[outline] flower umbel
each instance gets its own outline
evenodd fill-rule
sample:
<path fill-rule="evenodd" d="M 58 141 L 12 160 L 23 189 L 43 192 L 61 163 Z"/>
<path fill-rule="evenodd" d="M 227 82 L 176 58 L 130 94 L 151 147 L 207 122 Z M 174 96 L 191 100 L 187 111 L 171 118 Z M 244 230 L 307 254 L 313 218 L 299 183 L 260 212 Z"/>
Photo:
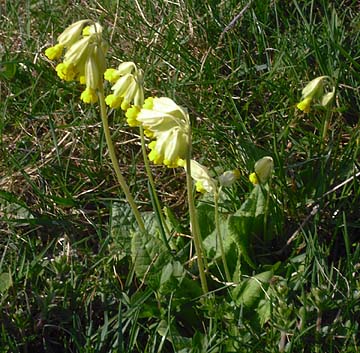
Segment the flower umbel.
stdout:
<path fill-rule="evenodd" d="M 102 26 L 89 20 L 81 20 L 67 27 L 64 31 L 58 38 L 58 43 L 54 46 L 49 48 L 45 51 L 45 55 L 51 60 L 60 59 L 65 48 L 66 50 L 63 61 L 56 66 L 56 70 L 59 77 L 66 81 L 71 81 L 76 80 L 87 86 L 81 95 L 81 99 L 86 103 L 93 103 L 97 101 L 97 90 L 102 84 L 102 77 L 105 70 L 105 54 L 107 45 L 102 38 Z"/>
<path fill-rule="evenodd" d="M 144 102 L 143 73 L 143 71 L 136 66 L 133 62 L 124 62 L 119 65 L 117 69 L 110 68 L 105 71 L 104 75 L 104 79 L 114 84 L 111 89 L 114 92 L 106 97 L 106 104 L 115 109 L 120 108 L 125 111 L 131 106 L 131 102 L 136 108 L 141 108 Z M 134 121 L 131 125 L 134 126 Z"/>
<path fill-rule="evenodd" d="M 163 164 L 170 168 L 172 168 L 185 165 L 185 160 L 188 152 L 189 144 L 189 140 L 188 136 L 190 127 L 188 114 L 185 109 L 177 105 L 171 98 L 162 97 L 160 98 L 150 98 L 146 99 L 143 106 L 139 111 L 133 110 L 128 110 L 127 114 L 128 122 L 136 120 L 145 130 L 146 135 L 154 139 L 149 145 L 151 151 L 148 158 L 156 164 Z"/>

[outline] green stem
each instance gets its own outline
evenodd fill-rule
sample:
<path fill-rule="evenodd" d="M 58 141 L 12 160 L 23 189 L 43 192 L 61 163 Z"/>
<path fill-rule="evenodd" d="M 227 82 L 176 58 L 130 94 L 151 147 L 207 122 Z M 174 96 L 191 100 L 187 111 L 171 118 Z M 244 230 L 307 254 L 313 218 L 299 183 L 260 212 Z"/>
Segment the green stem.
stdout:
<path fill-rule="evenodd" d="M 322 148 L 325 146 L 326 142 L 327 135 L 330 123 L 331 113 L 329 109 L 327 109 L 323 122 L 322 137 L 321 142 L 321 146 Z"/>
<path fill-rule="evenodd" d="M 215 217 L 215 222 L 217 235 L 219 243 L 221 255 L 225 273 L 225 275 L 227 282 L 231 282 L 231 278 L 229 270 L 227 264 L 224 248 L 222 236 L 220 227 L 219 210 L 219 206 L 218 202 L 219 198 L 219 195 L 221 191 L 221 186 L 220 189 L 215 191 L 214 196 Z"/>
<path fill-rule="evenodd" d="M 142 126 L 140 126 L 140 131 L 141 145 L 143 157 L 145 168 L 150 185 L 152 194 L 154 199 L 158 214 L 159 214 L 160 220 L 165 230 L 167 236 L 169 236 L 170 232 L 168 227 L 165 221 L 160 202 L 157 194 L 156 191 L 155 185 L 150 166 L 149 161 L 147 154 L 145 143 L 144 131 Z M 166 238 L 166 243 L 168 242 Z"/>
<path fill-rule="evenodd" d="M 192 145 L 191 136 L 191 129 L 189 123 L 189 128 L 188 139 L 189 147 L 188 154 L 186 160 L 186 177 L 187 187 L 188 203 L 190 219 L 191 230 L 194 242 L 197 259 L 198 267 L 202 289 L 204 294 L 208 293 L 208 288 L 204 269 L 203 256 L 202 246 L 201 242 L 200 231 L 196 211 L 193 195 L 193 187 L 191 173 L 191 167 L 190 163 L 191 153 L 191 143 Z"/>
<path fill-rule="evenodd" d="M 121 172 L 118 161 L 115 151 L 110 132 L 106 108 L 104 94 L 103 89 L 101 86 L 98 93 L 100 108 L 100 113 L 104 131 L 106 141 L 108 148 L 110 158 L 118 181 L 132 210 L 138 224 L 140 231 L 145 232 L 145 227 L 141 215 L 131 194 L 128 186 Z"/>

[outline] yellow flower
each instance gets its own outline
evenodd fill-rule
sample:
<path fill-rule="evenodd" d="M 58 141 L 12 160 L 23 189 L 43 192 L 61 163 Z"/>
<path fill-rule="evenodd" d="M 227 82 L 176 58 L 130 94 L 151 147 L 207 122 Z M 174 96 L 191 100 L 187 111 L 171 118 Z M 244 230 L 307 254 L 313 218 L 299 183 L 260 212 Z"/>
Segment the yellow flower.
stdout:
<path fill-rule="evenodd" d="M 97 102 L 98 98 L 96 91 L 97 90 L 95 90 L 91 88 L 86 88 L 82 93 L 80 97 L 83 102 L 86 103 L 93 103 Z"/>
<path fill-rule="evenodd" d="M 45 55 L 51 59 L 57 59 L 61 57 L 63 49 L 68 49 L 65 53 L 63 61 L 56 66 L 56 71 L 59 77 L 66 81 L 76 80 L 87 86 L 81 95 L 81 99 L 87 103 L 93 103 L 97 101 L 97 90 L 102 84 L 102 79 L 105 68 L 105 54 L 107 45 L 102 39 L 102 29 L 101 25 L 97 23 L 93 23 L 87 26 L 91 21 L 89 20 L 81 20 L 66 28 L 62 34 L 58 38 L 58 43 L 53 47 L 49 48 L 45 51 Z"/>
<path fill-rule="evenodd" d="M 59 77 L 64 80 L 66 81 L 70 81 L 74 80 L 77 74 L 77 73 L 76 69 L 74 65 L 70 63 L 61 63 L 56 66 L 56 71 Z"/>
<path fill-rule="evenodd" d="M 310 106 L 313 98 L 307 97 L 297 104 L 297 108 L 307 113 L 310 111 Z"/>
<path fill-rule="evenodd" d="M 297 104 L 297 108 L 305 112 L 305 113 L 309 113 L 310 111 L 311 104 L 317 103 L 325 107 L 327 107 L 330 103 L 334 97 L 335 93 L 335 87 L 332 87 L 331 92 L 324 93 L 324 88 L 329 85 L 325 82 L 331 79 L 327 76 L 321 76 L 314 79 L 307 84 L 302 91 L 302 100 Z"/>
<path fill-rule="evenodd" d="M 131 127 L 139 126 L 141 124 L 136 120 L 137 116 L 139 113 L 140 109 L 136 106 L 133 106 L 127 110 L 125 116 L 126 116 L 128 125 Z"/>
<path fill-rule="evenodd" d="M 137 119 L 144 127 L 144 128 L 153 132 L 155 136 L 163 132 L 175 127 L 179 127 L 185 131 L 188 131 L 189 125 L 189 119 L 187 111 L 183 108 L 179 106 L 172 100 L 170 98 L 164 97 L 159 98 L 155 97 L 146 99 L 144 104 L 137 117 Z"/>
<path fill-rule="evenodd" d="M 117 69 L 107 69 L 104 74 L 104 78 L 109 82 L 114 83 L 111 89 L 113 92 L 113 97 L 108 99 L 109 105 L 114 109 L 121 107 L 122 110 L 126 111 L 130 106 L 132 102 L 136 107 L 141 108 L 144 102 L 143 74 L 142 70 L 137 68 L 133 62 L 125 62 L 120 64 Z"/>
<path fill-rule="evenodd" d="M 122 97 L 116 96 L 113 94 L 109 95 L 105 98 L 105 100 L 106 104 L 110 107 L 114 109 L 116 109 L 120 107 L 123 99 Z"/>
<path fill-rule="evenodd" d="M 74 23 L 69 26 L 59 35 L 57 39 L 58 43 L 62 45 L 67 48 L 69 47 L 80 39 L 82 31 L 85 25 L 91 21 L 86 19 L 87 20 L 81 20 Z"/>
<path fill-rule="evenodd" d="M 104 53 L 99 48 L 95 47 L 90 55 L 87 57 L 85 65 L 85 76 L 86 86 L 96 89 L 99 85 L 99 84 L 102 79 L 102 74 L 105 68 L 105 60 Z"/>
<path fill-rule="evenodd" d="M 254 168 L 255 172 L 249 175 L 249 179 L 254 185 L 259 183 L 264 184 L 267 182 L 271 175 L 273 170 L 274 165 L 272 157 L 266 156 L 256 162 Z"/>
<path fill-rule="evenodd" d="M 56 44 L 55 46 L 47 48 L 45 51 L 45 55 L 51 60 L 55 60 L 60 58 L 62 54 L 64 47 L 62 44 Z"/>
<path fill-rule="evenodd" d="M 173 168 L 183 166 L 187 155 L 188 143 L 188 138 L 187 134 L 178 127 L 175 127 L 158 135 L 156 141 L 152 141 L 148 146 L 151 150 L 149 154 L 149 159 L 156 164 L 163 164 L 169 168 Z"/>
<path fill-rule="evenodd" d="M 216 180 L 215 180 L 211 177 L 209 172 L 207 168 L 194 160 L 190 160 L 190 169 L 191 177 L 194 179 L 196 188 L 197 191 L 203 193 L 207 192 L 212 193 L 216 190 L 217 185 L 216 184 Z M 184 167 L 186 171 L 186 166 L 184 166 Z"/>
<path fill-rule="evenodd" d="M 259 183 L 258 179 L 255 172 L 254 172 L 250 174 L 249 177 L 250 182 L 255 185 Z"/>
<path fill-rule="evenodd" d="M 108 68 L 104 73 L 104 79 L 112 83 L 115 83 L 120 77 L 116 69 L 112 68 Z"/>

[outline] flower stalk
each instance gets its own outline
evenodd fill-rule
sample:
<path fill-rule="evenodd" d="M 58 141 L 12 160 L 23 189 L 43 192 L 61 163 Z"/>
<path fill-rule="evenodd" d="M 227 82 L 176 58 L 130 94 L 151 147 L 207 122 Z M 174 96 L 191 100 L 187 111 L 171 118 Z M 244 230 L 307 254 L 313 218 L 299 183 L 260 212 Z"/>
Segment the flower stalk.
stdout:
<path fill-rule="evenodd" d="M 103 126 L 104 132 L 105 137 L 108 148 L 110 158 L 118 181 L 132 210 L 138 224 L 139 228 L 142 233 L 146 231 L 143 220 L 134 200 L 132 196 L 128 186 L 121 172 L 118 161 L 115 151 L 111 136 L 108 122 L 108 118 L 106 109 L 104 93 L 102 83 L 101 83 L 98 90 L 98 94 L 100 109 L 100 113 Z"/>
<path fill-rule="evenodd" d="M 203 292 L 205 295 L 208 291 L 208 288 L 205 274 L 203 258 L 203 250 L 198 221 L 194 200 L 193 193 L 193 186 L 191 174 L 191 147 L 192 143 L 191 132 L 191 127 L 189 122 L 188 137 L 188 149 L 186 159 L 186 179 L 187 187 L 188 203 L 190 219 L 191 231 L 193 238 L 197 257 L 197 261 L 200 279 Z"/>
<path fill-rule="evenodd" d="M 150 186 L 151 190 L 154 200 L 156 208 L 157 208 L 160 219 L 161 224 L 164 228 L 165 230 L 166 236 L 170 236 L 170 232 L 165 220 L 164 217 L 159 199 L 157 194 L 156 191 L 155 185 L 150 166 L 146 148 L 145 141 L 144 130 L 142 126 L 140 126 L 140 132 L 141 146 L 143 157 L 145 168 Z M 165 244 L 168 246 L 168 239 L 164 239 Z"/>

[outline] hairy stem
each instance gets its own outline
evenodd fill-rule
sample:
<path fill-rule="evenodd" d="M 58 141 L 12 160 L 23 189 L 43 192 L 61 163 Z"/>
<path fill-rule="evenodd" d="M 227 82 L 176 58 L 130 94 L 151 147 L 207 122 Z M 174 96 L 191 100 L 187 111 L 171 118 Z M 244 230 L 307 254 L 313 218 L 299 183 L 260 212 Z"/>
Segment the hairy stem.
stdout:
<path fill-rule="evenodd" d="M 106 109 L 103 87 L 100 87 L 98 93 L 100 109 L 100 113 L 109 154 L 117 179 L 121 187 L 130 206 L 138 224 L 140 231 L 144 232 L 145 228 L 143 220 L 134 200 L 131 194 L 128 186 L 121 172 L 118 161 L 115 151 L 111 136 L 109 127 L 107 114 Z"/>

